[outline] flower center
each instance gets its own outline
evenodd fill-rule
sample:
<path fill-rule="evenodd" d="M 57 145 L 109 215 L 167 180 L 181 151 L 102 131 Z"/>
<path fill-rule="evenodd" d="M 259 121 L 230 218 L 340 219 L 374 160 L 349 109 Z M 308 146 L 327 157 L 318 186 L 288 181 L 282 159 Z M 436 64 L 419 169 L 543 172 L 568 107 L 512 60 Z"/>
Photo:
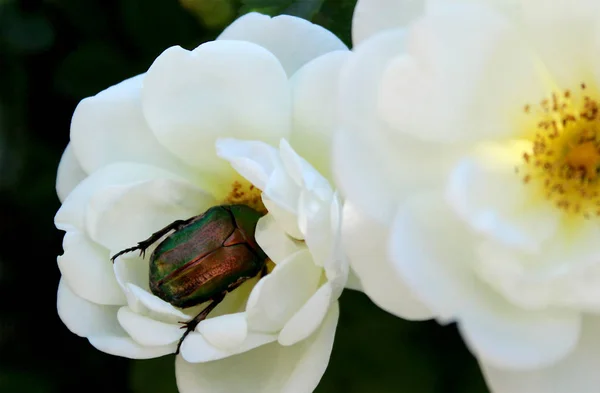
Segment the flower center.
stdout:
<path fill-rule="evenodd" d="M 527 104 L 524 109 L 526 113 L 535 116 L 538 121 L 533 135 L 530 139 L 532 143 L 532 150 L 523 153 L 524 166 L 518 171 L 523 174 L 523 181 L 527 184 L 539 184 L 545 197 L 566 213 L 582 214 L 586 218 L 600 215 L 600 120 L 599 113 L 600 103 L 588 94 L 586 86 L 583 82 L 577 95 L 568 90 L 560 93 L 553 93 L 550 99 L 545 99 L 534 108 Z"/>
<path fill-rule="evenodd" d="M 230 190 L 225 199 L 225 204 L 242 204 L 250 207 L 263 214 L 267 214 L 267 210 L 262 202 L 261 191 L 245 179 L 240 179 L 232 182 Z"/>

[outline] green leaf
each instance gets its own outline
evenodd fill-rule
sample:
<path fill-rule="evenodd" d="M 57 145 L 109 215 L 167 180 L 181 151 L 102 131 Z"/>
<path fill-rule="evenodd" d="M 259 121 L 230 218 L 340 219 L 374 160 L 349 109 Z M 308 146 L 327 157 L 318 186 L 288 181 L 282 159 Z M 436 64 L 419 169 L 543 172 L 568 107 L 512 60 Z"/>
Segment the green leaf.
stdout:
<path fill-rule="evenodd" d="M 283 14 L 291 15 L 303 18 L 311 21 L 314 16 L 320 9 L 323 4 L 324 0 L 242 0 L 242 6 L 240 9 L 240 14 L 244 14 L 250 12 L 258 12 L 273 16 Z"/>
<path fill-rule="evenodd" d="M 130 371 L 130 386 L 133 393 L 178 393 L 176 384 L 175 371 L 175 358 L 172 354 L 158 358 L 142 360 L 136 360 L 132 361 Z"/>
<path fill-rule="evenodd" d="M 12 48 L 18 52 L 27 53 L 36 53 L 48 50 L 53 44 L 55 39 L 55 35 L 53 27 L 46 17 L 41 14 L 27 14 L 22 12 L 15 6 L 11 2 L 2 6 L 2 12 L 0 20 L 0 38 Z"/>
<path fill-rule="evenodd" d="M 56 391 L 55 387 L 43 376 L 39 373 L 35 373 L 16 371 L 2 371 L 0 374 L 0 392 L 21 393 L 36 393 L 43 392 L 48 393 Z"/>
<path fill-rule="evenodd" d="M 325 0 L 295 0 L 291 5 L 287 7 L 283 13 L 303 18 L 308 20 L 312 20 L 315 14 L 319 11 L 323 4 Z"/>
<path fill-rule="evenodd" d="M 323 4 L 319 11 L 312 20 L 313 22 L 322 26 L 334 33 L 338 37 L 347 45 L 351 47 L 351 27 L 354 10 L 357 0 L 326 0 Z"/>
<path fill-rule="evenodd" d="M 114 47 L 101 42 L 88 42 L 66 56 L 55 73 L 55 86 L 59 92 L 68 97 L 79 99 L 95 94 L 122 80 L 135 75 L 135 71 L 131 67 L 130 61 L 118 50 Z"/>

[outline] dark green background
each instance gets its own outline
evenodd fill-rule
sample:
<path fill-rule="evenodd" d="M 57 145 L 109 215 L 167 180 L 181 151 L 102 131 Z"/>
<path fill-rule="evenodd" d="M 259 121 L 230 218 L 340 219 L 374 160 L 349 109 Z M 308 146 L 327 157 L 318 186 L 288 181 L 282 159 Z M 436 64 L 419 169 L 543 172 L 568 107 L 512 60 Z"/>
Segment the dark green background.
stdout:
<path fill-rule="evenodd" d="M 204 9 L 199 16 L 203 0 L 185 0 L 186 9 L 176 0 L 44 0 L 20 1 L 0 0 L 0 329 L 0 393 L 51 393 L 101 391 L 107 392 L 162 393 L 175 392 L 173 356 L 143 361 L 133 361 L 104 354 L 96 350 L 84 339 L 71 334 L 57 317 L 55 301 L 59 275 L 55 257 L 62 253 L 61 244 L 63 233 L 54 228 L 53 217 L 59 205 L 54 186 L 56 170 L 62 151 L 68 142 L 70 118 L 78 101 L 126 78 L 145 71 L 156 57 L 166 48 L 176 44 L 189 49 L 215 37 L 236 14 L 223 18 L 223 13 Z M 417 393 L 485 393 L 486 389 L 475 361 L 465 348 L 454 326 L 442 328 L 433 322 L 408 323 L 377 309 L 363 294 L 348 291 L 341 297 L 341 315 L 330 365 L 317 392 L 370 393 L 404 392 Z M 232 10 L 241 13 L 257 9 L 269 14 L 290 13 L 309 19 L 330 29 L 349 44 L 353 0 L 246 0 L 234 1 Z"/>

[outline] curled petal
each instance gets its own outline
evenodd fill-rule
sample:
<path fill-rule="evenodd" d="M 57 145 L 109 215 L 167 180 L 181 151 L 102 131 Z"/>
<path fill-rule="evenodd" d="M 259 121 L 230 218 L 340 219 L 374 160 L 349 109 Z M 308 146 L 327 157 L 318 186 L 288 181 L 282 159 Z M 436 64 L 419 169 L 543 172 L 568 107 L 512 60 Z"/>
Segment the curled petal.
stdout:
<path fill-rule="evenodd" d="M 82 166 L 88 173 L 115 162 L 134 162 L 150 164 L 181 173 L 190 173 L 190 169 L 168 151 L 158 142 L 147 124 L 142 112 L 141 99 L 142 86 L 145 75 L 142 74 L 124 81 L 80 102 L 73 115 L 70 137 L 74 151 Z"/>
<path fill-rule="evenodd" d="M 217 40 L 240 40 L 252 42 L 265 48 L 275 55 L 282 65 L 288 76 L 292 75 L 305 64 L 311 60 L 331 51 L 348 49 L 334 34 L 323 28 L 304 19 L 287 15 L 281 15 L 272 18 L 266 15 L 255 13 L 249 13 L 240 18 L 233 23 L 219 36 Z"/>
<path fill-rule="evenodd" d="M 215 144 L 217 138 L 224 137 L 259 140 L 274 143 L 289 134 L 291 105 L 288 79 L 280 64 L 272 54 L 260 46 L 248 42 L 220 40 L 206 43 L 191 51 L 176 47 L 169 48 L 158 57 L 150 68 L 145 78 L 142 102 L 144 114 L 157 139 L 168 149 L 191 165 L 208 173 L 223 174 L 228 170 L 228 163 L 216 157 Z"/>
<path fill-rule="evenodd" d="M 305 159 L 321 174 L 328 179 L 331 179 L 331 170 L 330 153 L 332 146 L 332 135 L 336 128 L 337 98 L 339 83 L 339 74 L 343 65 L 352 53 L 348 51 L 335 51 L 322 56 L 310 62 L 300 69 L 291 79 L 293 107 L 293 129 L 290 138 L 290 143 L 298 154 Z"/>
<path fill-rule="evenodd" d="M 64 151 L 59 164 L 56 183 L 56 190 L 60 201 L 63 202 L 74 188 L 88 175 L 82 168 L 77 158 L 73 152 L 73 146 L 69 143 Z"/>
<path fill-rule="evenodd" d="M 57 295 L 57 305 L 58 315 L 66 326 L 74 333 L 82 337 L 123 334 L 123 330 L 120 327 L 117 320 L 117 312 L 119 307 L 100 305 L 90 302 L 76 295 L 67 284 L 64 279 L 60 279 Z"/>
<path fill-rule="evenodd" d="M 589 316 L 584 318 L 582 334 L 576 349 L 563 359 L 550 367 L 532 370 L 514 370 L 495 367 L 484 362 L 480 362 L 486 381 L 493 391 L 499 393 L 525 392 L 529 393 L 570 392 L 594 393 L 600 385 L 600 375 L 596 372 L 597 366 L 597 360 L 600 356 L 600 340 L 597 333 L 600 328 L 600 320 L 596 317 Z"/>
<path fill-rule="evenodd" d="M 147 359 L 159 357 L 169 354 L 174 353 L 176 349 L 176 344 L 173 344 L 161 346 L 143 346 L 139 344 L 132 339 L 126 336 L 93 336 L 88 338 L 89 342 L 97 349 L 106 353 L 131 359 Z"/>
<path fill-rule="evenodd" d="M 84 234 L 78 231 L 70 231 L 65 234 L 63 241 L 64 253 L 57 260 L 61 273 L 72 289 L 79 296 L 94 303 L 108 305 L 125 305 L 125 296 L 115 277 L 112 264 L 108 250 L 96 244 Z"/>
<path fill-rule="evenodd" d="M 306 302 L 318 288 L 322 270 L 313 264 L 312 258 L 308 250 L 302 250 L 291 255 L 285 260 L 278 264 L 272 272 L 261 280 L 254 288 L 248 300 L 247 311 L 249 328 L 254 330 L 271 333 L 278 332 L 285 324 Z"/>
<path fill-rule="evenodd" d="M 391 29 L 404 27 L 424 14 L 427 1 L 423 0 L 359 0 L 356 5 L 354 12 L 352 24 L 352 33 L 353 45 L 356 46 L 376 34 L 383 31 Z"/>
<path fill-rule="evenodd" d="M 117 315 L 120 324 L 123 328 L 131 337 L 134 341 L 143 346 L 165 346 L 177 342 L 182 336 L 183 332 L 181 325 L 162 322 L 155 320 L 139 314 L 130 309 L 126 306 L 120 308 Z"/>
<path fill-rule="evenodd" d="M 342 236 L 344 250 L 348 257 L 350 264 L 360 281 L 362 289 L 378 306 L 391 313 L 400 317 L 413 320 L 421 320 L 433 318 L 433 314 L 423 303 L 411 289 L 405 280 L 395 271 L 393 263 L 388 256 L 386 250 L 389 234 L 387 229 L 367 216 L 351 202 L 346 202 L 343 209 Z"/>
<path fill-rule="evenodd" d="M 215 362 L 210 362 L 194 364 L 185 361 L 185 356 L 178 356 L 176 362 L 176 373 L 178 389 L 182 393 L 236 392 L 255 393 L 309 393 L 314 391 L 328 365 L 339 314 L 338 303 L 334 303 L 319 330 L 305 340 L 291 346 L 282 346 L 278 343 L 263 345 L 250 351 Z M 236 378 L 230 377 L 233 369 L 236 373 Z"/>

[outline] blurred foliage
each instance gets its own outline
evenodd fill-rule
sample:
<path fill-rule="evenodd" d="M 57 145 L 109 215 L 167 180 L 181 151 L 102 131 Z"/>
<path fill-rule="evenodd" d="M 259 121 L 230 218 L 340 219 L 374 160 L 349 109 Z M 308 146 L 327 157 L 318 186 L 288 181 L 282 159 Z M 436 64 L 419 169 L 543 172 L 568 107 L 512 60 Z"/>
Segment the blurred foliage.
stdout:
<path fill-rule="evenodd" d="M 98 352 L 85 340 L 69 332 L 57 316 L 55 295 L 60 275 L 54 260 L 61 252 L 62 233 L 54 227 L 53 218 L 59 204 L 54 187 L 57 164 L 68 141 L 70 117 L 80 100 L 124 79 L 146 71 L 156 57 L 169 46 L 178 45 L 190 49 L 213 38 L 238 15 L 257 10 L 272 15 L 286 13 L 309 19 L 331 30 L 350 46 L 350 26 L 355 0 L 0 0 L 0 238 L 3 246 L 0 253 L 0 393 L 54 393 L 85 392 L 91 389 L 115 393 L 176 393 L 173 356 L 150 360 L 132 361 Z M 484 393 L 486 389 L 475 361 L 466 349 L 454 327 L 441 327 L 433 322 L 407 322 L 381 311 L 362 294 L 349 291 L 342 296 L 340 321 L 330 366 L 318 389 L 317 393 L 379 393 L 396 392 L 419 393 Z"/>

